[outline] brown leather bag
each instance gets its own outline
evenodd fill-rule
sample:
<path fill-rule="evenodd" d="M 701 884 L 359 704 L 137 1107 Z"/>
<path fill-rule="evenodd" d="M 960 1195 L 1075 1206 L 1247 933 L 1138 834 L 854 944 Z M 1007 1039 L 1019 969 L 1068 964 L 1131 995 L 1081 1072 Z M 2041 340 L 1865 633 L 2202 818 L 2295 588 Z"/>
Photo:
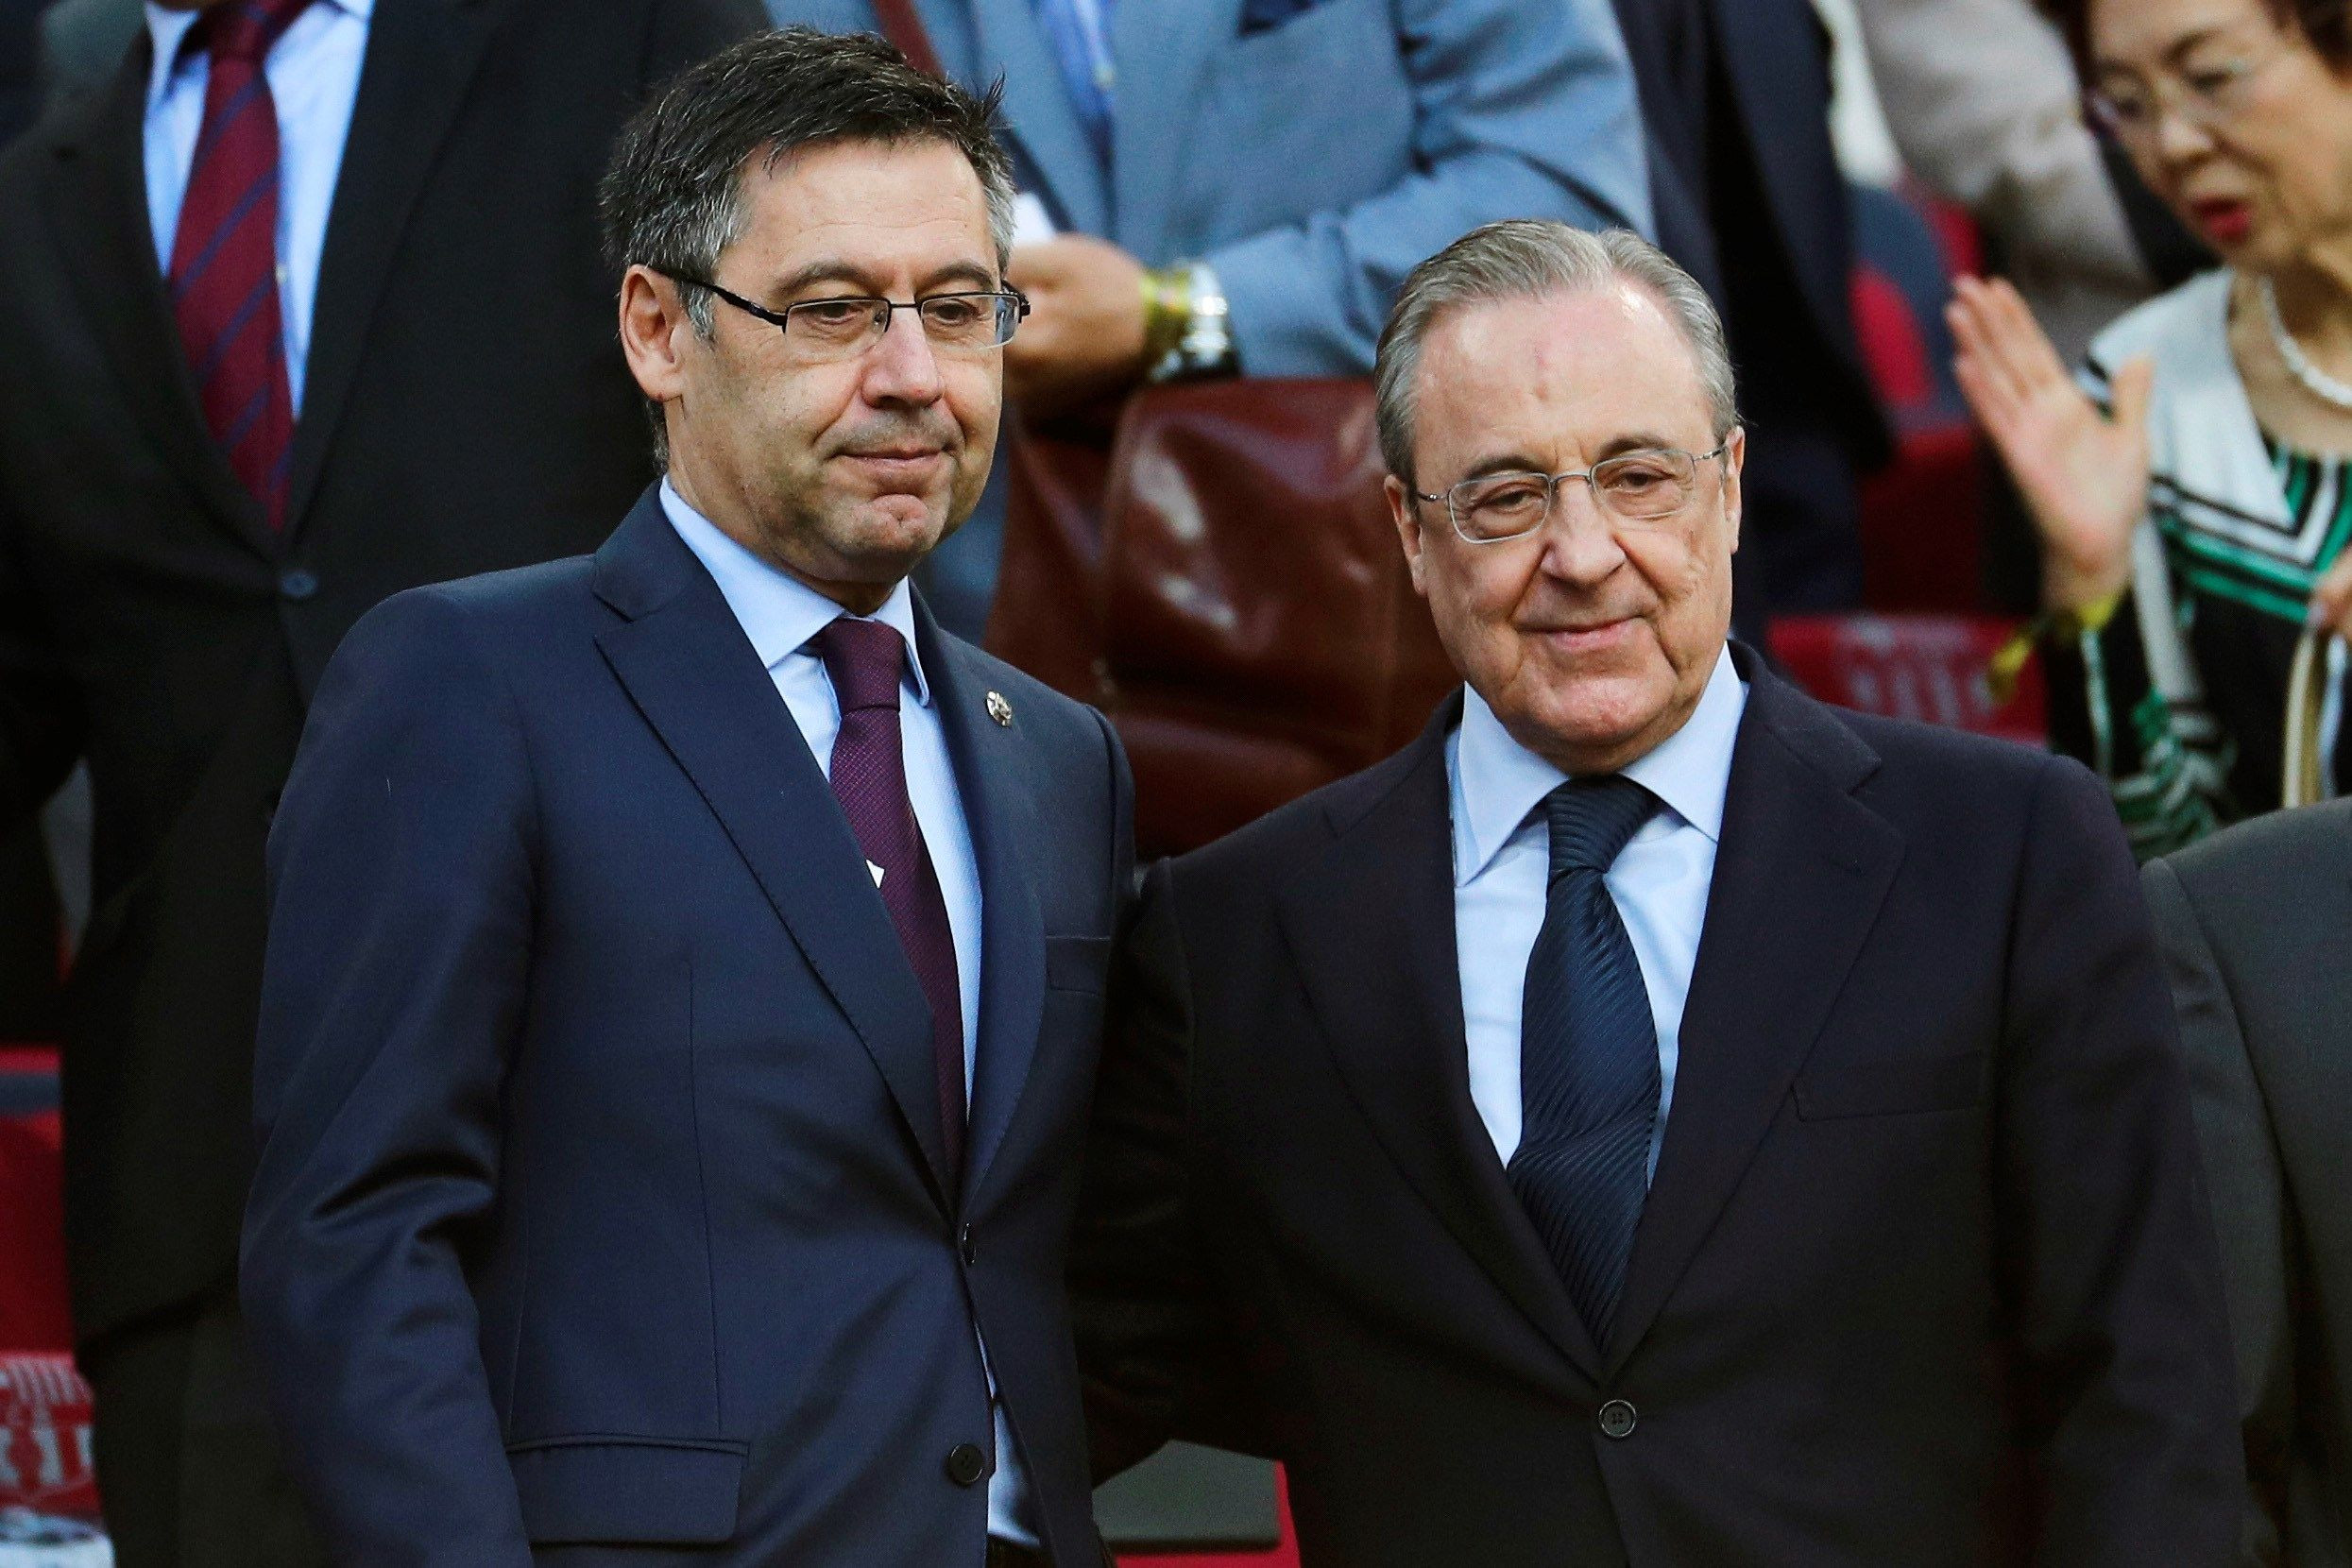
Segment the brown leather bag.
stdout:
<path fill-rule="evenodd" d="M 1312 789 L 1378 760 L 1412 738 L 1457 679 L 1408 576 L 1385 499 L 1369 382 L 1332 380 L 1239 380 L 1146 389 L 1126 400 L 1107 446 L 1099 427 L 1010 434 L 1010 511 L 989 647 L 1060 689 L 1101 707 L 1116 722 L 1135 771 L 1137 848 L 1146 855 L 1180 852 L 1205 843 Z"/>

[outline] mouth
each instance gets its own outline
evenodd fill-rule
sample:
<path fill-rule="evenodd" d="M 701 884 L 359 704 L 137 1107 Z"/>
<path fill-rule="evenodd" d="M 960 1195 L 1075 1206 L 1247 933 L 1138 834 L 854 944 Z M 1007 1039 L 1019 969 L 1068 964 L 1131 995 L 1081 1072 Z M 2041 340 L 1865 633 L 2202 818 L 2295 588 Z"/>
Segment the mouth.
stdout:
<path fill-rule="evenodd" d="M 1561 653 L 1572 656 L 1593 654 L 1615 648 L 1629 639 L 1639 622 L 1639 617 L 1628 617 L 1576 625 L 1535 628 L 1528 633 Z"/>
<path fill-rule="evenodd" d="M 911 447 L 849 451 L 837 454 L 840 458 L 856 466 L 883 484 L 918 482 L 929 478 L 946 459 L 944 449 L 932 447 Z"/>
<path fill-rule="evenodd" d="M 2218 247 L 2232 247 L 2242 243 L 2251 232 L 2253 214 L 2249 202 L 2231 198 L 2208 198 L 2189 202 L 2189 210 L 2195 227 L 2206 240 Z"/>

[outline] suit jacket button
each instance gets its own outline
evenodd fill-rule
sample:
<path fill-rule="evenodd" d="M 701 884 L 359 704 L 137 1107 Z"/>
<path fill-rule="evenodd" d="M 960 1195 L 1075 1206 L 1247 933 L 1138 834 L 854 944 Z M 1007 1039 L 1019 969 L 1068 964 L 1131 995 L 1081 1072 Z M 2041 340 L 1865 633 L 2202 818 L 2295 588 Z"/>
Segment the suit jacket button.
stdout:
<path fill-rule="evenodd" d="M 1602 1406 L 1598 1412 L 1598 1424 L 1603 1434 L 1613 1440 L 1622 1440 L 1630 1436 L 1636 1427 L 1637 1413 L 1633 1405 L 1622 1399 L 1612 1399 Z"/>
<path fill-rule="evenodd" d="M 970 1487 L 981 1479 L 988 1472 L 986 1457 L 979 1446 L 968 1442 L 956 1445 L 946 1457 L 946 1468 L 948 1477 L 958 1486 Z"/>
<path fill-rule="evenodd" d="M 320 585 L 316 575 L 303 568 L 288 568 L 279 577 L 279 588 L 282 597 L 291 602 L 302 602 L 313 598 L 318 591 Z"/>
<path fill-rule="evenodd" d="M 958 1248 L 962 1260 L 967 1267 L 977 1263 L 977 1252 L 971 1228 L 968 1224 L 962 1227 L 958 1238 Z"/>

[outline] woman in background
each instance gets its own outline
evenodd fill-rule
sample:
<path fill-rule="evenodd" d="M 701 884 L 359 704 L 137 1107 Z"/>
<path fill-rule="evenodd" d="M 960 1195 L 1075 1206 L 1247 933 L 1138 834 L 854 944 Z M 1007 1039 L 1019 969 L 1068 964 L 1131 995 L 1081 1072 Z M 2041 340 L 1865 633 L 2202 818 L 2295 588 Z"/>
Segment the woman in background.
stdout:
<path fill-rule="evenodd" d="M 2008 284 L 1964 279 L 1951 309 L 1960 385 L 2017 482 L 2040 539 L 2044 613 L 2034 627 L 2049 664 L 2053 742 L 2107 778 L 2137 852 L 2146 860 L 2282 801 L 2291 671 L 2304 628 L 2352 629 L 2352 0 L 2060 0 L 2053 7 L 2086 82 L 2088 108 L 2124 145 L 2144 179 L 2224 263 L 2127 314 L 2095 339 L 2078 383 Z M 2319 671 L 2318 783 L 2323 794 L 2352 785 L 2352 751 L 2343 723 L 2344 643 L 2330 638 Z"/>

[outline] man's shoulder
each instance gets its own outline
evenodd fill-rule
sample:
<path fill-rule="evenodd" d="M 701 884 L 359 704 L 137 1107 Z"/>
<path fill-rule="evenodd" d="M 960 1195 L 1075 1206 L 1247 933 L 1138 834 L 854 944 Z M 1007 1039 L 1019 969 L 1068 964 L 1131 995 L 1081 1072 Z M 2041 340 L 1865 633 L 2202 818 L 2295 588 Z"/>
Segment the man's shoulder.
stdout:
<path fill-rule="evenodd" d="M 2309 912 L 2309 894 L 2342 884 L 2352 872 L 2352 796 L 2302 809 L 2272 812 L 2244 821 L 2164 858 L 2160 863 L 2198 903 L 2224 903 L 2242 915 L 2258 918 L 2266 911 L 2290 918 Z M 2244 923 L 2234 915 L 2227 923 L 2235 928 Z"/>
<path fill-rule="evenodd" d="M 1234 892 L 1253 887 L 1268 893 L 1288 884 L 1294 873 L 1383 809 L 1413 806 L 1399 793 L 1417 790 L 1428 810 L 1417 829 L 1441 836 L 1449 832 L 1444 776 L 1444 741 L 1457 706 L 1450 699 L 1443 713 L 1422 736 L 1380 761 L 1307 793 L 1204 846 L 1176 859 L 1172 870 L 1178 880 Z"/>
<path fill-rule="evenodd" d="M 960 676 L 980 688 L 979 694 L 1001 697 L 1007 715 L 1024 726 L 1038 725 L 1057 741 L 1099 745 L 1110 725 L 1097 708 L 1059 690 L 963 638 L 939 627 L 936 637 L 944 655 L 958 661 Z"/>
<path fill-rule="evenodd" d="M 566 643 L 565 633 L 591 633 L 609 619 L 609 611 L 600 614 L 591 582 L 594 556 L 578 555 L 533 565 L 416 587 L 392 594 L 358 618 L 334 657 L 337 663 L 423 658 L 436 664 L 469 656 L 492 659 L 508 668 L 534 663 Z"/>

